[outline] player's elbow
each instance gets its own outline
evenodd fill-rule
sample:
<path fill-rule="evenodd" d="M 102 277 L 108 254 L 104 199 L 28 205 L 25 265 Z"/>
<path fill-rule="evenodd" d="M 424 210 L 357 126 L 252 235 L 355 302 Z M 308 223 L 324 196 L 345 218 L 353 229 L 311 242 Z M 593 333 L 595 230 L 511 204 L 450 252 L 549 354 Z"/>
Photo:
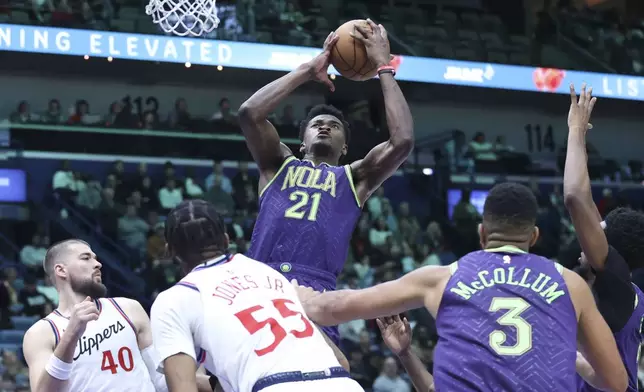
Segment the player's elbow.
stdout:
<path fill-rule="evenodd" d="M 257 123 L 263 120 L 263 118 L 260 118 L 261 114 L 257 108 L 255 108 L 253 104 L 246 100 L 240 107 L 238 111 L 238 118 L 241 124 L 252 124 Z"/>
<path fill-rule="evenodd" d="M 409 156 L 414 148 L 415 142 L 413 134 L 401 136 L 400 134 L 405 132 L 395 132 L 399 136 L 393 141 L 394 149 L 402 156 Z"/>
<path fill-rule="evenodd" d="M 568 210 L 574 209 L 581 205 L 583 201 L 583 197 L 582 197 L 580 192 L 574 187 L 570 187 L 564 190 L 564 204 Z"/>

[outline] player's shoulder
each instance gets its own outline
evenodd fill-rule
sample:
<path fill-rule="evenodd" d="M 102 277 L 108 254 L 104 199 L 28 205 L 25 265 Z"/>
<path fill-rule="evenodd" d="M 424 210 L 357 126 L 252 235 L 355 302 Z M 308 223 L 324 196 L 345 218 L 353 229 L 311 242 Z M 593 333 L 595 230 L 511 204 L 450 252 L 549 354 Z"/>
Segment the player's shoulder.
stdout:
<path fill-rule="evenodd" d="M 51 344 L 52 348 L 56 343 L 56 327 L 53 321 L 47 318 L 42 318 L 29 327 L 25 333 L 23 339 L 23 347 L 26 348 L 34 345 L 38 346 Z"/>

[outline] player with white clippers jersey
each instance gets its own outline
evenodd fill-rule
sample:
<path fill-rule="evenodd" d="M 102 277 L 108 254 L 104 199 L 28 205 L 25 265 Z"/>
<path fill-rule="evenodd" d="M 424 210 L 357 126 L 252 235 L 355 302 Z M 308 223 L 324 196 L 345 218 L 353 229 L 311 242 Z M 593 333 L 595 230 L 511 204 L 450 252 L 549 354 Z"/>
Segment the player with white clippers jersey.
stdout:
<path fill-rule="evenodd" d="M 194 373 L 201 358 L 205 358 L 204 367 L 216 376 L 225 391 L 253 392 L 324 391 L 358 392 L 363 390 L 340 365 L 333 351 L 326 342 L 322 334 L 305 315 L 294 288 L 283 275 L 266 265 L 239 254 L 229 255 L 225 253 L 229 245 L 223 222 L 211 204 L 200 200 L 182 202 L 169 215 L 166 227 L 166 237 L 169 252 L 179 260 L 187 274 L 178 284 L 160 294 L 153 305 L 151 314 L 153 335 L 160 359 L 159 370 L 164 371 L 170 392 L 192 392 L 196 390 Z"/>
<path fill-rule="evenodd" d="M 59 296 L 59 307 L 50 314 L 33 325 L 26 333 L 23 340 L 23 352 L 29 368 L 29 375 L 32 391 L 109 392 L 151 392 L 168 390 L 164 377 L 156 371 L 156 352 L 153 345 L 149 318 L 139 302 L 126 298 L 103 298 L 107 291 L 101 280 L 101 266 L 87 242 L 73 239 L 54 244 L 47 252 L 44 262 L 44 269 L 56 286 Z M 199 391 L 213 391 L 205 375 L 199 375 Z"/>

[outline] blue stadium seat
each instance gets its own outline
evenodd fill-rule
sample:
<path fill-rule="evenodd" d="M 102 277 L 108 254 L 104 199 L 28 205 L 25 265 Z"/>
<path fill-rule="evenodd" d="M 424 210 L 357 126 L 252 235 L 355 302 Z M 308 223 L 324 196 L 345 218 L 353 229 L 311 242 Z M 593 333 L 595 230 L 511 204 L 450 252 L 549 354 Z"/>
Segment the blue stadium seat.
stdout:
<path fill-rule="evenodd" d="M 21 344 L 0 344 L 0 352 L 7 350 L 9 351 L 13 351 L 19 355 L 20 358 L 21 354 Z"/>
<path fill-rule="evenodd" d="M 19 316 L 15 316 L 11 318 L 11 320 L 15 329 L 25 331 L 29 328 L 38 320 L 37 317 Z"/>
<path fill-rule="evenodd" d="M 24 336 L 24 330 L 4 330 L 0 332 L 0 344 L 21 344 Z"/>

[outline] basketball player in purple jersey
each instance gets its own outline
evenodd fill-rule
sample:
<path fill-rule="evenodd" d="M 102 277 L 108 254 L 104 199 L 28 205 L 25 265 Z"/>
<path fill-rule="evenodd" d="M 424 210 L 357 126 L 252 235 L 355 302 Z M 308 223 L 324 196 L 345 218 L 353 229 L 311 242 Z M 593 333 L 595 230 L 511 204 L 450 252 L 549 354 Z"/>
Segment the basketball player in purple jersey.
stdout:
<path fill-rule="evenodd" d="M 535 224 L 537 213 L 537 201 L 531 190 L 521 184 L 503 183 L 492 188 L 485 201 L 482 224 L 478 228 L 483 250 L 470 253 L 451 265 L 420 268 L 398 279 L 361 290 L 344 290 L 320 293 L 304 287 L 297 287 L 307 315 L 320 325 L 335 325 L 355 319 L 368 319 L 396 314 L 424 305 L 435 318 L 439 339 L 434 352 L 434 384 L 437 391 L 458 391 L 567 392 L 575 390 L 575 365 L 578 344 L 595 370 L 598 378 L 608 391 L 623 392 L 629 382 L 611 331 L 598 310 L 588 285 L 579 275 L 545 258 L 527 252 L 537 239 L 539 232 Z"/>
<path fill-rule="evenodd" d="M 260 170 L 260 208 L 248 253 L 249 257 L 264 262 L 288 276 L 321 291 L 335 289 L 337 276 L 343 268 L 356 222 L 361 214 L 361 207 L 375 190 L 400 167 L 413 149 L 413 122 L 409 107 L 394 77 L 393 68 L 388 66 L 390 55 L 386 32 L 383 27 L 370 22 L 373 33 L 357 26 L 356 38 L 365 44 L 369 59 L 380 68 L 380 83 L 383 93 L 390 138 L 370 151 L 363 159 L 344 166 L 338 166 L 339 162 L 347 153 L 350 129 L 341 112 L 332 106 L 321 105 L 314 107 L 300 125 L 300 132 L 302 160 L 295 158 L 292 151 L 280 141 L 277 131 L 267 118 L 288 95 L 301 85 L 312 80 L 327 84 L 333 92 L 334 88 L 328 77 L 329 55 L 338 38 L 333 32 L 328 36 L 321 54 L 288 74 L 262 88 L 245 102 L 239 109 L 239 119 L 249 149 Z M 337 328 L 327 328 L 323 331 L 337 344 L 339 339 Z"/>
<path fill-rule="evenodd" d="M 643 340 L 644 302 L 644 293 L 631 282 L 631 271 L 644 266 L 644 214 L 629 209 L 621 208 L 614 210 L 608 214 L 603 223 L 592 197 L 589 174 L 587 168 L 586 141 L 586 132 L 591 128 L 589 121 L 596 99 L 592 95 L 592 90 L 583 86 L 578 100 L 573 85 L 570 85 L 571 105 L 568 118 L 569 132 L 564 177 L 564 200 L 573 222 L 582 251 L 581 260 L 582 266 L 590 270 L 590 280 L 596 296 L 598 308 L 614 334 L 622 360 L 627 370 L 629 378 L 628 391 L 636 392 L 638 388 L 638 365 L 641 345 Z M 594 371 L 580 354 L 578 363 L 579 369 L 578 391 L 597 391 L 604 386 L 594 378 Z"/>

